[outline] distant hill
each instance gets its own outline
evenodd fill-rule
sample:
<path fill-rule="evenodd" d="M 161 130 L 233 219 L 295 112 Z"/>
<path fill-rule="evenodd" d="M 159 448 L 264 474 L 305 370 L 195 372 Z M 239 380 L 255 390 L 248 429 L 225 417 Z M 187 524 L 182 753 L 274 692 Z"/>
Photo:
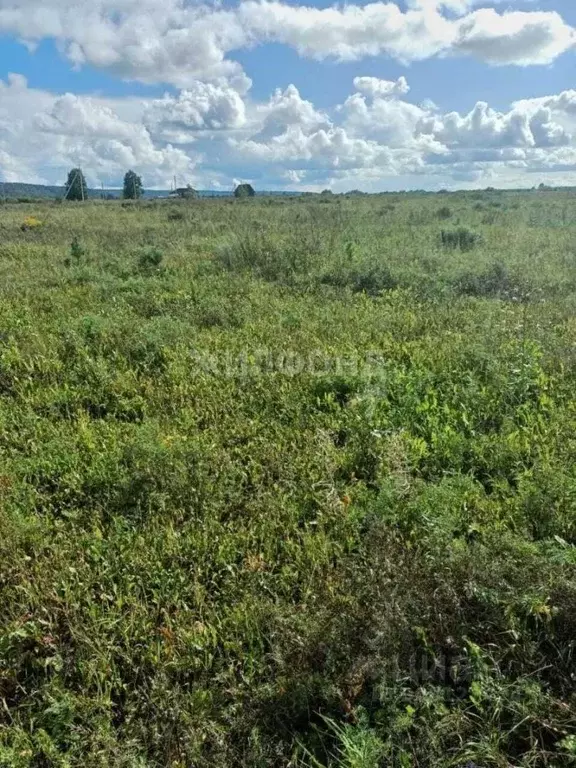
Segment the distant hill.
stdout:
<path fill-rule="evenodd" d="M 19 183 L 0 183 L 0 199 L 46 199 L 63 198 L 65 190 L 64 186 L 53 186 Z M 111 198 L 119 198 L 123 195 L 121 189 L 87 189 L 88 197 L 92 199 Z M 232 191 L 198 190 L 198 194 L 203 197 L 231 197 Z M 171 190 L 144 190 L 144 199 L 169 196 Z M 260 195 L 288 195 L 301 194 L 296 192 L 280 191 L 276 192 L 256 191 Z"/>
<path fill-rule="evenodd" d="M 20 183 L 2 183 L 0 186 L 0 197 L 9 199 L 20 198 L 49 198 L 62 197 L 64 193 L 64 187 L 50 186 Z"/>
<path fill-rule="evenodd" d="M 11 199 L 25 198 L 42 199 L 51 199 L 63 197 L 65 192 L 64 186 L 52 186 L 21 183 L 0 183 L 0 197 Z M 107 197 L 120 198 L 122 193 L 121 189 L 87 189 L 88 197 L 92 199 L 100 199 L 102 196 Z M 155 190 L 151 191 L 146 191 L 144 195 L 146 197 L 169 196 L 169 190 Z"/>

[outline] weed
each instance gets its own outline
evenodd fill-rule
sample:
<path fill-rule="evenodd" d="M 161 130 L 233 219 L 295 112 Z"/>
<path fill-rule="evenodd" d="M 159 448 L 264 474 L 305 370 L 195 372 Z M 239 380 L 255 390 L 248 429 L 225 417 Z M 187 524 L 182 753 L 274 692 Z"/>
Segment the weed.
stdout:
<path fill-rule="evenodd" d="M 444 248 L 453 249 L 458 249 L 462 251 L 467 251 L 471 250 L 478 245 L 481 240 L 481 235 L 463 227 L 455 230 L 441 230 L 441 243 Z"/>
<path fill-rule="evenodd" d="M 0 765 L 15 768 L 44 766 L 378 768 L 461 768 L 569 766 L 575 757 L 574 639 L 576 635 L 575 284 L 571 193 L 474 192 L 443 194 L 255 196 L 247 206 L 230 199 L 197 201 L 184 212 L 171 202 L 45 204 L 51 222 L 24 237 L 19 227 L 31 208 L 15 202 L 1 206 L 0 322 Z M 439 236 L 439 208 L 448 201 L 454 223 Z"/>
<path fill-rule="evenodd" d="M 151 274 L 156 273 L 160 270 L 163 259 L 163 253 L 159 248 L 149 247 L 142 250 L 138 258 L 138 268 L 141 273 L 146 274 Z"/>

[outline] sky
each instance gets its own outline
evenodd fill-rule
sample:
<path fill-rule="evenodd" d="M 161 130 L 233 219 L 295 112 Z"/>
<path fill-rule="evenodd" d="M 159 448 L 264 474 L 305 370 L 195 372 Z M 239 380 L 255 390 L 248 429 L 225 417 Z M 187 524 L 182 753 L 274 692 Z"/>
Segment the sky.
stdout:
<path fill-rule="evenodd" d="M 128 168 L 140 174 L 146 189 L 191 185 L 200 189 L 229 190 L 239 182 L 251 182 L 257 190 L 345 191 L 356 189 L 371 192 L 405 189 L 509 188 L 576 184 L 576 2 L 572 0 L 395 0 L 337 3 L 326 0 L 238 0 L 0 0 L 0 181 L 63 184 L 70 167 L 81 166 L 90 186 L 119 187 Z"/>

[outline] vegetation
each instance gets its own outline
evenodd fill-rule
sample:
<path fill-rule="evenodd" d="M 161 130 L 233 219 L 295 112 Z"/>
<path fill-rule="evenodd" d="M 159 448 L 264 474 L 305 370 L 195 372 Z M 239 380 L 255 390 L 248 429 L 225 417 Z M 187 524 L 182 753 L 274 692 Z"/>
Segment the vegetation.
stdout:
<path fill-rule="evenodd" d="M 83 201 L 87 199 L 87 184 L 83 173 L 80 168 L 74 168 L 70 170 L 65 187 L 65 192 L 64 196 L 66 200 L 75 201 Z"/>
<path fill-rule="evenodd" d="M 0 766 L 8 768 L 371 768 L 562 767 L 576 764 L 575 640 L 576 636 L 576 262 L 576 198 L 572 192 L 536 193 L 445 193 L 450 230 L 435 195 L 258 197 L 249 205 L 200 198 L 192 207 L 176 201 L 90 202 L 80 207 L 39 202 L 1 207 L 0 341 Z M 448 243 L 441 231 L 474 233 Z M 30 216 L 43 226 L 22 229 Z"/>
<path fill-rule="evenodd" d="M 137 175 L 134 171 L 130 170 L 125 175 L 123 185 L 123 198 L 128 199 L 137 200 L 141 198 L 143 194 L 142 183 L 141 177 Z"/>
<path fill-rule="evenodd" d="M 255 196 L 255 191 L 250 183 L 244 183 L 236 186 L 234 193 L 235 198 L 247 198 Z"/>
<path fill-rule="evenodd" d="M 195 199 L 198 195 L 197 191 L 189 185 L 182 188 L 177 188 L 174 193 L 179 197 L 183 199 Z"/>

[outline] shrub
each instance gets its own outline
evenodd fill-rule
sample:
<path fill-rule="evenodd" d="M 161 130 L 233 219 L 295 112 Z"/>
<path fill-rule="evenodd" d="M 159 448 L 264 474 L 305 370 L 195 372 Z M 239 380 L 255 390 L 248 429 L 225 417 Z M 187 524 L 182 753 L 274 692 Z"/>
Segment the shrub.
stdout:
<path fill-rule="evenodd" d="M 185 187 L 181 188 L 177 188 L 174 193 L 174 194 L 182 199 L 194 199 L 198 197 L 197 191 L 189 185 Z"/>
<path fill-rule="evenodd" d="M 331 271 L 325 272 L 320 279 L 321 283 L 341 288 L 348 288 L 356 293 L 365 293 L 370 296 L 377 296 L 386 290 L 392 290 L 398 286 L 398 282 L 386 264 L 359 264 L 351 267 L 340 265 Z"/>
<path fill-rule="evenodd" d="M 488 265 L 482 272 L 467 272 L 461 275 L 455 282 L 457 290 L 460 294 L 481 297 L 503 297 L 517 299 L 521 299 L 526 295 L 527 287 L 524 280 L 513 274 L 509 268 L 499 260 Z"/>
<path fill-rule="evenodd" d="M 138 267 L 140 272 L 147 274 L 159 271 L 163 259 L 163 255 L 162 251 L 154 247 L 150 247 L 143 250 L 140 254 L 138 260 Z"/>
<path fill-rule="evenodd" d="M 473 249 L 482 240 L 480 235 L 464 227 L 454 230 L 441 230 L 441 242 L 443 247 L 449 249 L 458 249 L 462 251 L 468 251 Z"/>
<path fill-rule="evenodd" d="M 34 230 L 40 228 L 43 224 L 43 222 L 32 216 L 30 216 L 25 218 L 21 226 L 21 230 L 24 231 Z"/>
<path fill-rule="evenodd" d="M 306 273 L 309 269 L 314 254 L 306 248 L 306 242 L 296 238 L 285 238 L 281 240 L 260 235 L 249 234 L 238 237 L 217 249 L 215 256 L 216 262 L 225 270 L 235 272 L 251 271 L 266 280 L 273 281 L 284 281 L 292 275 Z"/>
<path fill-rule="evenodd" d="M 443 206 L 437 210 L 437 218 L 445 220 L 450 218 L 452 217 L 452 213 L 451 209 L 447 206 Z"/>

